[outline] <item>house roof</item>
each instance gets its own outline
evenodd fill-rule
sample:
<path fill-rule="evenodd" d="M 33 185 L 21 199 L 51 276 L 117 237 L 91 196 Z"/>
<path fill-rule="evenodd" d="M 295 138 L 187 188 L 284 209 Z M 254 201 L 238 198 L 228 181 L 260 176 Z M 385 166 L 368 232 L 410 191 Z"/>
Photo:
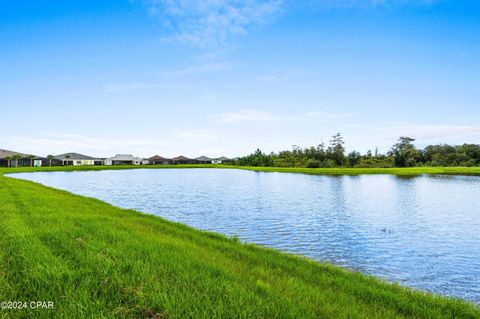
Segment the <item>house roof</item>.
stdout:
<path fill-rule="evenodd" d="M 0 159 L 3 159 L 7 157 L 11 157 L 15 155 L 20 155 L 18 156 L 27 157 L 31 155 L 27 154 L 11 151 L 3 149 L 0 149 Z"/>
<path fill-rule="evenodd" d="M 168 158 L 164 158 L 164 157 L 158 155 L 154 155 L 156 156 L 153 156 L 147 159 L 152 161 L 157 160 L 168 160 Z"/>
<path fill-rule="evenodd" d="M 200 161 L 210 161 L 213 159 L 205 156 L 201 156 L 196 158 L 195 159 L 195 160 Z"/>
<path fill-rule="evenodd" d="M 109 158 L 107 158 L 107 160 L 124 161 L 132 161 L 136 158 L 132 155 L 130 154 L 117 154 L 113 157 Z"/>
<path fill-rule="evenodd" d="M 174 161 L 179 161 L 192 160 L 182 155 L 179 156 L 173 158 Z"/>
<path fill-rule="evenodd" d="M 55 159 L 63 160 L 67 160 L 66 156 L 68 155 L 69 156 L 68 160 L 93 160 L 97 159 L 86 155 L 81 154 L 72 152 L 68 153 L 62 154 L 55 156 Z"/>
<path fill-rule="evenodd" d="M 223 156 L 222 157 L 216 158 L 216 160 L 227 161 L 231 160 L 232 159 Z"/>

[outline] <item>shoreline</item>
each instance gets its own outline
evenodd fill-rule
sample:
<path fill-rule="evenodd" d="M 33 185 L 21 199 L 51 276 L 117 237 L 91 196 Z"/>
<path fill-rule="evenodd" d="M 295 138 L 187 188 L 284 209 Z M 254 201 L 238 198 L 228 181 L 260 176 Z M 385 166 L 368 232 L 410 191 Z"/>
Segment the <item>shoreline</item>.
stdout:
<path fill-rule="evenodd" d="M 400 168 L 314 168 L 292 167 L 267 167 L 241 166 L 217 164 L 190 164 L 186 165 L 129 165 L 107 166 L 68 166 L 36 167 L 10 167 L 8 168 L 4 167 L 0 168 L 0 174 L 31 172 L 66 171 L 87 171 L 110 170 L 141 169 L 185 169 L 206 168 L 247 170 L 261 172 L 269 172 L 290 173 L 314 175 L 347 176 L 370 175 L 377 175 L 381 174 L 386 175 L 407 176 L 430 175 L 451 175 L 474 176 L 480 176 L 480 167 L 422 167 Z"/>

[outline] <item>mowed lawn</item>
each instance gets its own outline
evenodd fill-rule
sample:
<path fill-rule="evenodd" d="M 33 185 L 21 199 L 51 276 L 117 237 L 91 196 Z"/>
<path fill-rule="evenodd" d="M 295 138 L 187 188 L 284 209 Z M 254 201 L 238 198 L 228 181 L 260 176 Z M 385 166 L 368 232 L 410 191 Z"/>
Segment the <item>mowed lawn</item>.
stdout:
<path fill-rule="evenodd" d="M 379 281 L 375 278 L 314 261 L 245 243 L 216 234 L 196 230 L 186 226 L 134 211 L 117 208 L 98 200 L 82 197 L 34 183 L 6 177 L 0 174 L 0 301 L 54 301 L 54 310 L 0 310 L 0 318 L 333 318 L 480 318 L 480 307 L 465 302 L 427 294 Z"/>

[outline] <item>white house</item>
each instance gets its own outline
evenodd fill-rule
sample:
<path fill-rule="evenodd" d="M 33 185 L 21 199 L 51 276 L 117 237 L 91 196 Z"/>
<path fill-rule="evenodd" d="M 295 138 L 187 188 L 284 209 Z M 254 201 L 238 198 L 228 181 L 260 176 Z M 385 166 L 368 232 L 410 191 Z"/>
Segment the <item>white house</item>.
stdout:
<path fill-rule="evenodd" d="M 42 159 L 34 159 L 33 162 L 33 166 L 36 167 L 41 167 L 42 165 Z"/>
<path fill-rule="evenodd" d="M 137 157 L 132 156 L 134 155 L 128 154 L 118 154 L 113 157 L 105 159 L 104 162 L 105 165 L 145 165 L 149 164 L 149 161 L 145 159 Z"/>
<path fill-rule="evenodd" d="M 231 162 L 232 160 L 226 157 L 219 157 L 221 158 L 216 158 L 211 160 L 211 163 L 214 164 L 221 164 L 227 162 Z"/>
<path fill-rule="evenodd" d="M 103 160 L 77 153 L 66 153 L 64 154 L 58 155 L 54 157 L 57 161 L 58 160 L 62 161 L 62 165 L 67 166 L 86 166 L 101 165 L 103 164 Z"/>

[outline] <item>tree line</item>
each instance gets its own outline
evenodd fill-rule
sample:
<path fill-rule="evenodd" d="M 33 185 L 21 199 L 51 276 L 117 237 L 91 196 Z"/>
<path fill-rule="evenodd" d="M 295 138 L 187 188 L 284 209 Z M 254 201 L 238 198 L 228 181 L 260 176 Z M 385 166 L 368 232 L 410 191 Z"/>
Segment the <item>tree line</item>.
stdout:
<path fill-rule="evenodd" d="M 377 167 L 381 168 L 398 167 L 433 166 L 480 166 L 480 145 L 476 144 L 450 145 L 444 144 L 430 145 L 422 149 L 417 148 L 413 143 L 415 139 L 408 137 L 400 137 L 386 154 L 380 154 L 377 149 L 373 152 L 368 150 L 364 155 L 357 151 L 346 152 L 342 135 L 338 133 L 333 135 L 327 146 L 323 142 L 316 146 L 302 148 L 295 146 L 288 150 L 267 154 L 258 149 L 254 153 L 237 159 L 234 164 L 242 166 L 291 167 L 325 168 L 346 167 L 372 168 Z"/>

